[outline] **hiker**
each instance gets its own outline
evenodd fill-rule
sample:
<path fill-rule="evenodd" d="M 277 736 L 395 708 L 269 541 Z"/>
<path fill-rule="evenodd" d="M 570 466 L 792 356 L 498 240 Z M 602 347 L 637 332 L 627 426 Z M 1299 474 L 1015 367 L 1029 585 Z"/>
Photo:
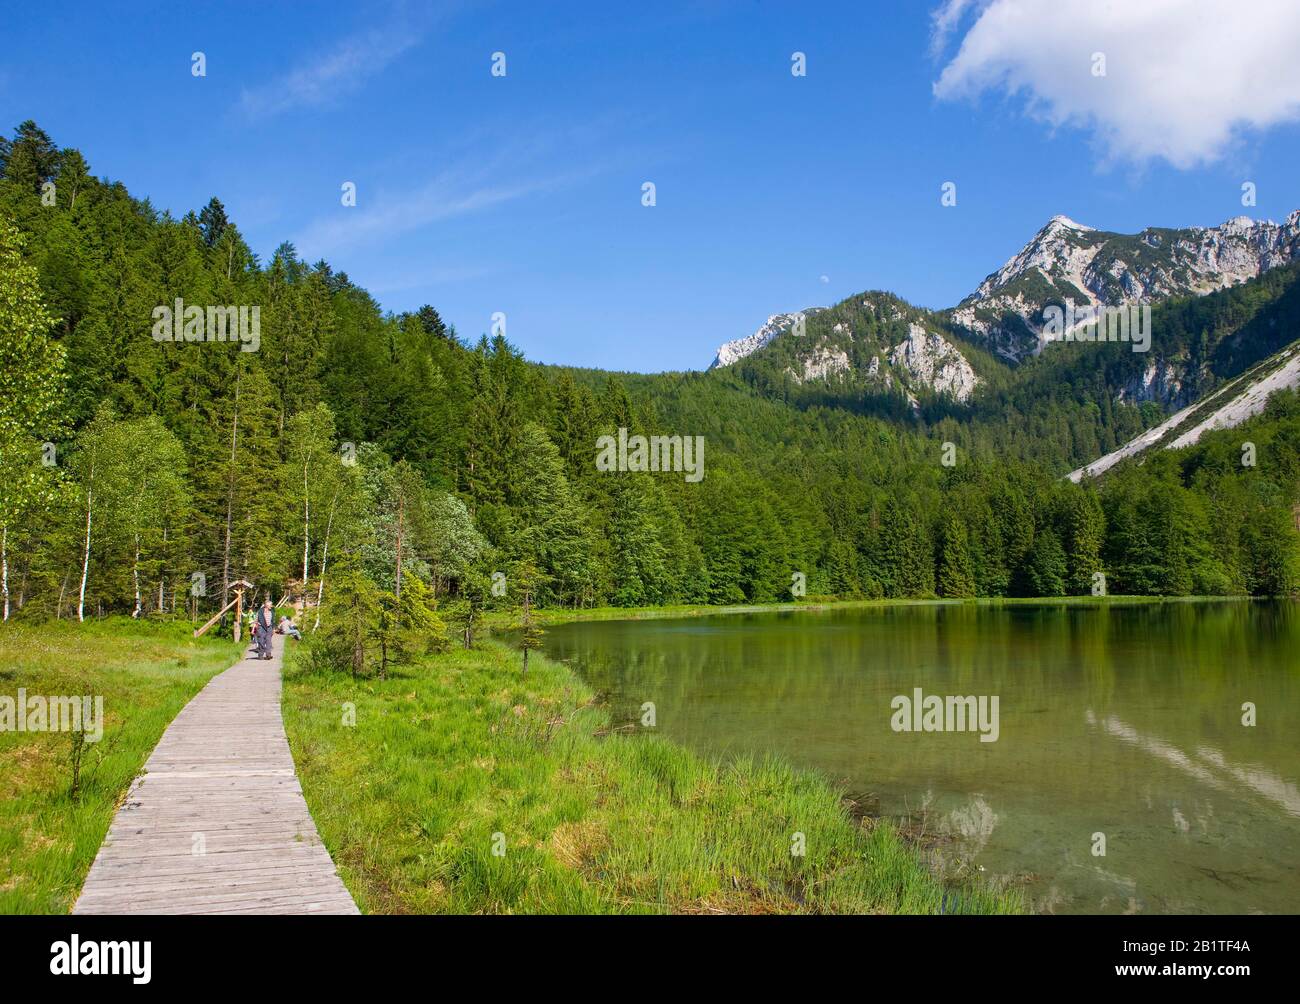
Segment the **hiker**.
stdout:
<path fill-rule="evenodd" d="M 255 631 L 259 646 L 260 658 L 269 661 L 272 657 L 272 635 L 275 627 L 273 605 L 269 596 L 264 602 L 257 615 Z"/>
<path fill-rule="evenodd" d="M 287 615 L 282 615 L 276 632 L 293 637 L 296 640 L 301 641 L 301 635 L 299 630 L 292 619 Z"/>

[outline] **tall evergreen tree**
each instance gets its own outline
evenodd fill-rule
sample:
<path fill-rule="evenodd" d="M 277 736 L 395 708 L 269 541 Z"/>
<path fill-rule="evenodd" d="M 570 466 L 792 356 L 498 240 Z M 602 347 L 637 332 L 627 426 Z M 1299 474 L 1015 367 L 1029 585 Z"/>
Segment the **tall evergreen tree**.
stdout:
<path fill-rule="evenodd" d="M 969 537 L 966 525 L 957 515 L 950 513 L 944 521 L 940 541 L 940 557 L 938 581 L 938 593 L 944 597 L 961 598 L 975 595 L 975 584 L 969 552 Z"/>

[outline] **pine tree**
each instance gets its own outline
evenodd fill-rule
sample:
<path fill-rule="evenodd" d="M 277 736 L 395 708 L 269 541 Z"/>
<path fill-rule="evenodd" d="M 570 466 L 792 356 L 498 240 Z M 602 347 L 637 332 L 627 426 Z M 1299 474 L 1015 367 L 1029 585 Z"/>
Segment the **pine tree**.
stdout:
<path fill-rule="evenodd" d="M 419 308 L 415 315 L 421 328 L 431 339 L 448 339 L 448 330 L 437 310 L 430 305 L 426 304 Z"/>
<path fill-rule="evenodd" d="M 520 640 L 519 644 L 523 654 L 522 672 L 526 674 L 528 667 L 530 651 L 541 648 L 544 631 L 535 619 L 532 608 L 535 597 L 544 579 L 535 565 L 530 561 L 525 561 L 515 568 L 513 579 L 515 588 L 521 600 Z"/>
<path fill-rule="evenodd" d="M 944 521 L 942 529 L 938 587 L 941 596 L 953 598 L 961 598 L 975 595 L 975 584 L 969 552 L 967 525 L 957 515 L 950 513 Z"/>
<path fill-rule="evenodd" d="M 54 178 L 59 166 L 59 151 L 47 133 L 38 127 L 34 121 L 27 120 L 18 126 L 13 140 L 3 152 L 3 165 L 4 177 L 22 189 L 31 192 L 39 192 L 44 183 Z"/>
<path fill-rule="evenodd" d="M 368 650 L 373 643 L 380 615 L 380 601 L 378 592 L 368 578 L 353 564 L 349 564 L 336 576 L 323 616 L 322 642 L 324 651 L 335 665 L 348 668 L 354 680 L 364 673 Z"/>
<path fill-rule="evenodd" d="M 1095 575 L 1102 570 L 1102 550 L 1105 538 L 1105 517 L 1100 500 L 1092 488 L 1076 488 L 1072 486 L 1067 490 L 1065 506 L 1067 557 L 1069 567 L 1068 592 L 1078 595 L 1091 594 Z"/>
<path fill-rule="evenodd" d="M 199 226 L 202 232 L 204 244 L 210 248 L 215 247 L 221 239 L 229 223 L 223 204 L 214 195 L 200 213 L 198 217 Z"/>
<path fill-rule="evenodd" d="M 1033 595 L 1046 597 L 1065 596 L 1068 568 L 1065 553 L 1054 530 L 1048 526 L 1037 532 L 1028 563 L 1028 578 Z"/>
<path fill-rule="evenodd" d="M 436 612 L 437 605 L 430 590 L 418 576 L 407 575 L 401 597 L 390 591 L 380 592 L 378 599 L 378 615 L 374 635 L 380 650 L 379 679 L 386 679 L 389 664 L 408 664 L 420 655 L 446 650 L 447 634 L 445 626 Z"/>

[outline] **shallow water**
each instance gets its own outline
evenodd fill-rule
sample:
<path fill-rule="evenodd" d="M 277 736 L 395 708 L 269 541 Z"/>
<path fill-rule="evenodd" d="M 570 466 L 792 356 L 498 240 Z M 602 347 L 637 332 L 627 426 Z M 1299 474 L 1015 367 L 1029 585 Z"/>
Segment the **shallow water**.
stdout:
<path fill-rule="evenodd" d="M 976 866 L 1019 883 L 1037 909 L 1048 911 L 1191 913 L 1300 912 L 1300 607 L 1282 603 L 1214 602 L 1105 607 L 933 605 L 570 624 L 549 628 L 546 653 L 568 662 L 609 699 L 617 720 L 638 721 L 645 702 L 653 702 L 658 732 L 712 754 L 776 752 L 867 797 L 871 810 L 925 827 L 949 867 Z M 894 731 L 894 697 L 913 696 L 916 687 L 926 696 L 998 696 L 998 738 L 982 743 L 979 731 Z M 1243 703 L 1254 703 L 1257 725 L 1243 726 Z"/>

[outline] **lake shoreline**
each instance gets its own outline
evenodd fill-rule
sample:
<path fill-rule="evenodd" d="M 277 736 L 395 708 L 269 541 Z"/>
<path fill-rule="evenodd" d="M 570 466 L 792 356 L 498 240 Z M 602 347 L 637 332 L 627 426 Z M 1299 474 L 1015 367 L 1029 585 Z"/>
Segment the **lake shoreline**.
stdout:
<path fill-rule="evenodd" d="M 884 820 L 859 818 L 841 790 L 820 772 L 795 768 L 782 757 L 709 758 L 669 739 L 619 724 L 573 668 L 535 652 L 524 676 L 518 651 L 491 639 L 468 650 L 457 648 L 391 671 L 386 681 L 313 671 L 306 649 L 291 652 L 286 663 L 284 714 L 297 769 L 313 817 L 351 893 L 366 913 L 680 913 L 707 914 L 830 913 L 1020 913 L 1025 907 L 1019 891 L 967 874 L 956 880 L 935 873 L 921 848 Z M 355 726 L 339 726 L 339 709 L 346 701 L 355 708 Z"/>
<path fill-rule="evenodd" d="M 538 608 L 531 611 L 535 620 L 543 626 L 583 622 L 628 621 L 753 614 L 920 607 L 952 607 L 969 606 L 995 608 L 1041 606 L 1096 607 L 1225 602 L 1249 602 L 1271 598 L 1244 595 L 1202 596 L 1116 595 L 1107 596 L 934 598 L 853 599 L 804 600 L 799 602 L 720 605 L 694 604 L 659 606 L 571 608 Z M 518 610 L 487 611 L 483 622 L 489 629 L 508 630 L 517 627 Z"/>

